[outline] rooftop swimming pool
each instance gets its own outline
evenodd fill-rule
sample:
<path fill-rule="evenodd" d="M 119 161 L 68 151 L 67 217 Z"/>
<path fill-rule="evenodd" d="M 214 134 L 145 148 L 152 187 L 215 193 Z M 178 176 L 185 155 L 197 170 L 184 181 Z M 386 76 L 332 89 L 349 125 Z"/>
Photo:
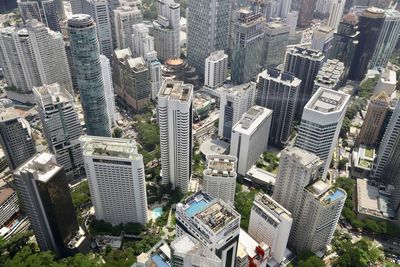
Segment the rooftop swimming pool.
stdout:
<path fill-rule="evenodd" d="M 326 196 L 325 200 L 331 202 L 333 202 L 339 199 L 344 197 L 345 195 L 345 193 L 343 191 L 339 190 L 335 190 L 335 192 Z"/>
<path fill-rule="evenodd" d="M 158 254 L 156 254 L 151 257 L 152 261 L 156 264 L 157 267 L 170 267 L 170 264 L 165 261 L 165 259 Z"/>
<path fill-rule="evenodd" d="M 200 212 L 205 209 L 208 205 L 208 202 L 203 199 L 199 201 L 197 201 L 193 200 L 192 202 L 187 205 L 191 205 L 185 210 L 185 212 L 189 217 L 193 217 L 196 214 Z"/>

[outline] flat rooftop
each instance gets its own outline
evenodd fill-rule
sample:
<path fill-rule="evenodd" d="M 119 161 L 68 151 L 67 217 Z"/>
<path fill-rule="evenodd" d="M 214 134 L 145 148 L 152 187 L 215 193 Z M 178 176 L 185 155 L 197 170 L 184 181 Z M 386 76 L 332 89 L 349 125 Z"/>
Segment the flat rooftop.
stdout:
<path fill-rule="evenodd" d="M 224 51 L 225 50 L 220 50 L 212 52 L 208 58 L 208 60 L 215 62 L 228 57 L 227 53 L 226 55 Z"/>
<path fill-rule="evenodd" d="M 225 88 L 223 88 L 223 91 L 226 92 L 231 95 L 235 96 L 239 96 L 239 97 L 243 95 L 249 90 L 251 90 L 255 88 L 257 83 L 251 82 L 249 83 L 248 83 L 231 87 Z"/>
<path fill-rule="evenodd" d="M 201 144 L 200 146 L 200 150 L 202 154 L 206 156 L 210 155 L 214 155 L 219 154 L 221 155 L 226 153 L 227 152 L 230 145 L 227 143 L 221 140 L 217 139 L 209 139 Z"/>
<path fill-rule="evenodd" d="M 113 138 L 102 137 L 88 136 L 81 136 L 80 141 L 84 143 L 82 146 L 83 152 L 85 155 L 94 156 L 98 156 L 111 157 L 125 159 L 137 159 L 140 155 L 137 150 L 136 144 L 133 140 L 129 139 Z"/>
<path fill-rule="evenodd" d="M 207 156 L 207 169 L 205 170 L 205 174 L 213 176 L 236 176 L 235 170 L 235 166 L 237 162 L 237 158 L 234 156 L 225 155 L 221 156 L 217 155 L 209 155 L 211 156 Z"/>
<path fill-rule="evenodd" d="M 240 216 L 238 213 L 221 200 L 217 200 L 219 201 L 213 203 L 209 205 L 202 211 L 195 215 L 199 220 L 210 228 L 214 233 L 218 232 L 231 222 Z"/>
<path fill-rule="evenodd" d="M 268 68 L 259 74 L 258 78 L 270 79 L 276 82 L 289 86 L 293 87 L 297 87 L 301 84 L 301 80 L 297 78 L 293 75 L 288 72 L 283 72 L 277 69 L 273 68 Z"/>
<path fill-rule="evenodd" d="M 324 55 L 321 51 L 309 48 L 310 47 L 304 47 L 300 45 L 293 45 L 295 46 L 290 46 L 287 51 L 291 54 L 307 58 L 311 60 L 316 60 L 318 61 L 324 59 L 325 56 Z"/>
<path fill-rule="evenodd" d="M 7 108 L 0 108 L 0 121 L 8 121 L 13 120 L 19 117 L 18 113 L 16 111 L 13 107 L 9 107 Z"/>
<path fill-rule="evenodd" d="M 34 87 L 33 91 L 40 99 L 42 106 L 50 104 L 61 103 L 72 101 L 72 96 L 64 90 L 61 90 L 60 85 L 57 83 L 52 83 L 54 84 L 39 86 L 41 87 Z"/>
<path fill-rule="evenodd" d="M 219 262 L 221 261 L 216 255 L 207 248 L 200 243 L 199 241 L 187 234 L 185 234 L 175 239 L 171 244 L 171 248 L 173 249 L 174 253 L 182 254 L 186 254 L 198 256 L 207 258 L 208 259 L 212 259 Z"/>
<path fill-rule="evenodd" d="M 200 192 L 197 193 L 187 198 L 184 203 L 181 204 L 185 205 L 182 208 L 185 212 L 188 217 L 193 217 L 197 214 L 205 209 L 212 200 L 212 197 L 200 191 Z"/>
<path fill-rule="evenodd" d="M 3 187 L 5 188 L 0 188 L 0 205 L 1 205 L 15 193 L 15 191 L 10 187 Z"/>
<path fill-rule="evenodd" d="M 161 88 L 159 93 L 159 97 L 169 97 L 169 99 L 179 100 L 183 102 L 187 102 L 190 101 L 193 91 L 193 85 L 189 84 L 184 84 L 184 82 L 180 81 L 165 80 Z"/>
<path fill-rule="evenodd" d="M 296 147 L 289 147 L 284 150 L 284 154 L 289 155 L 302 165 L 305 166 L 314 165 L 321 161 L 319 157 L 313 153 L 307 151 L 303 149 Z M 282 158 L 282 153 L 281 156 Z"/>
<path fill-rule="evenodd" d="M 272 116 L 272 110 L 263 107 L 257 106 L 253 106 L 255 107 L 250 108 L 234 126 L 233 129 L 236 131 L 240 131 L 241 133 L 250 134 L 267 118 Z"/>
<path fill-rule="evenodd" d="M 319 88 L 318 90 L 306 105 L 306 109 L 314 110 L 323 113 L 330 113 L 340 111 L 345 108 L 350 97 L 349 95 L 335 91 L 324 88 Z"/>
<path fill-rule="evenodd" d="M 255 199 L 254 201 L 263 207 L 271 212 L 275 213 L 275 214 L 277 217 L 284 216 L 291 218 L 292 214 L 277 202 L 274 200 L 269 196 L 265 194 L 258 193 L 255 197 Z"/>
<path fill-rule="evenodd" d="M 36 155 L 28 161 L 24 163 L 24 164 L 17 168 L 16 173 L 23 172 L 21 171 L 32 173 L 37 181 L 40 181 L 45 183 L 49 181 L 62 167 L 56 164 L 55 156 L 51 154 L 46 152 L 41 153 Z"/>
<path fill-rule="evenodd" d="M 331 187 L 328 183 L 318 180 L 318 181 L 308 186 L 307 185 L 307 190 L 314 195 L 315 198 L 319 200 L 319 202 L 323 204 L 324 205 L 328 205 L 345 199 L 347 195 L 345 191 L 343 189 L 339 188 L 335 188 Z"/>

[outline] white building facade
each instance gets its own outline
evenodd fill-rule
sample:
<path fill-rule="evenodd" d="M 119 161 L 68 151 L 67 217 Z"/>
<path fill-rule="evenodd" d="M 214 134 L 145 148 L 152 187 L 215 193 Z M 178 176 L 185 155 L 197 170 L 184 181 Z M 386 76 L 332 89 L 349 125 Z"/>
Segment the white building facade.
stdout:
<path fill-rule="evenodd" d="M 210 54 L 210 56 L 206 58 L 205 65 L 205 73 L 204 82 L 205 86 L 209 87 L 214 89 L 220 86 L 227 80 L 228 74 L 228 56 L 223 50 L 219 50 L 214 52 Z"/>

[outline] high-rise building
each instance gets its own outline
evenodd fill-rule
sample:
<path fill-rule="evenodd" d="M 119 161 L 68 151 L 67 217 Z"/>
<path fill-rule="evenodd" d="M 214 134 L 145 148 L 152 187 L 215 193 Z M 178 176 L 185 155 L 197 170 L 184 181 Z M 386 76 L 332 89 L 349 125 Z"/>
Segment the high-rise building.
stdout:
<path fill-rule="evenodd" d="M 346 0 L 333 0 L 332 3 L 329 16 L 328 22 L 328 26 L 332 27 L 332 28 L 336 31 L 342 18 Z"/>
<path fill-rule="evenodd" d="M 323 88 L 320 88 L 305 106 L 300 125 L 296 142 L 297 147 L 304 149 L 317 155 L 325 164 L 322 174 L 322 178 L 325 179 L 330 165 L 335 147 L 338 140 L 339 134 L 349 101 L 350 95 Z"/>
<path fill-rule="evenodd" d="M 321 26 L 313 32 L 311 44 L 311 49 L 315 50 L 320 51 L 325 55 L 329 52 L 330 46 L 330 42 L 332 41 L 334 34 L 334 30 L 332 27 L 326 26 Z"/>
<path fill-rule="evenodd" d="M 50 150 L 55 156 L 57 163 L 64 167 L 66 172 L 72 172 L 77 175 L 83 166 L 83 162 L 79 138 L 82 134 L 83 130 L 74 104 L 73 98 L 67 91 L 60 89 L 59 85 L 56 83 L 49 85 L 45 85 L 41 87 L 35 87 L 33 89 L 43 130 Z"/>
<path fill-rule="evenodd" d="M 145 182 L 145 174 L 142 154 L 138 153 L 136 144 L 133 140 L 105 137 L 81 136 L 80 140 L 81 142 L 85 167 L 88 178 L 90 193 L 96 216 L 96 219 L 105 221 L 114 225 L 125 224 L 130 222 L 143 224 L 144 226 L 147 222 L 147 200 Z"/>
<path fill-rule="evenodd" d="M 222 200 L 218 198 L 214 199 L 207 194 L 201 191 L 187 198 L 183 202 L 176 204 L 176 235 L 179 239 L 183 234 L 188 234 L 194 237 L 221 259 L 224 267 L 234 267 L 235 265 L 240 228 L 240 220 L 241 216 L 234 208 L 227 204 Z"/>
<path fill-rule="evenodd" d="M 249 82 L 254 78 L 255 78 L 261 68 L 261 58 L 263 51 L 265 19 L 262 14 L 248 8 L 242 8 L 237 11 L 238 12 L 233 31 L 234 31 L 232 58 L 232 70 L 231 81 L 238 85 Z"/>
<path fill-rule="evenodd" d="M 280 17 L 284 19 L 286 19 L 290 16 L 289 13 L 290 13 L 292 0 L 283 0 L 279 2 L 281 2 L 280 11 Z"/>
<path fill-rule="evenodd" d="M 272 110 L 258 106 L 254 106 L 246 112 L 238 122 L 233 126 L 231 140 L 230 155 L 237 157 L 237 173 L 244 176 L 254 163 L 255 164 L 260 155 L 267 150 L 268 141 L 272 117 Z"/>
<path fill-rule="evenodd" d="M 19 166 L 25 162 L 30 158 L 36 153 L 36 149 L 32 135 L 31 129 L 29 123 L 24 119 L 19 116 L 16 112 L 13 107 L 7 107 L 9 108 L 0 109 L 0 142 L 6 157 L 10 170 L 15 170 Z"/>
<path fill-rule="evenodd" d="M 78 87 L 80 92 L 80 98 L 82 105 L 84 115 L 87 134 L 98 136 L 111 136 L 111 126 L 108 115 L 101 66 L 99 45 L 96 32 L 96 25 L 90 15 L 80 14 L 71 16 L 73 17 L 68 21 L 68 28 L 71 44 L 71 50 L 75 67 Z"/>
<path fill-rule="evenodd" d="M 256 104 L 263 107 L 273 110 L 272 116 L 271 127 L 269 137 L 269 144 L 279 147 L 283 147 L 288 144 L 291 136 L 295 113 L 295 107 L 301 82 L 300 80 L 289 73 L 269 68 L 259 74 L 257 82 L 257 91 Z"/>
<path fill-rule="evenodd" d="M 207 155 L 206 160 L 206 168 L 203 172 L 203 190 L 213 198 L 221 198 L 225 202 L 233 206 L 234 202 L 236 183 L 236 179 L 237 175 L 236 171 L 237 159 L 235 156 L 223 155 Z"/>
<path fill-rule="evenodd" d="M 228 76 L 228 56 L 223 50 L 219 50 L 211 53 L 209 57 L 206 58 L 205 63 L 205 70 L 204 85 L 210 88 L 214 89 L 220 86 L 227 80 Z"/>
<path fill-rule="evenodd" d="M 192 159 L 192 122 L 193 118 L 192 111 L 193 86 L 179 81 L 171 81 L 165 80 L 158 94 L 158 116 L 160 132 L 160 146 L 162 174 L 162 183 L 167 184 L 171 183 L 173 188 L 179 187 L 183 193 L 187 192 L 192 173 L 192 169 L 191 165 Z"/>
<path fill-rule="evenodd" d="M 314 253 L 325 250 L 331 241 L 342 211 L 347 195 L 344 189 L 332 187 L 325 182 L 319 180 L 314 183 L 309 185 L 305 188 L 301 202 L 301 213 L 296 215 L 293 225 L 290 240 L 291 244 L 296 250 L 299 253 L 303 251 L 310 251 Z"/>
<path fill-rule="evenodd" d="M 57 83 L 64 89 L 73 94 L 73 87 L 68 62 L 67 56 L 64 44 L 63 35 L 59 32 L 52 31 L 43 24 L 35 20 L 26 22 L 30 41 L 38 70 L 42 84 L 48 84 Z"/>
<path fill-rule="evenodd" d="M 42 0 L 44 1 L 36 0 L 20 0 L 17 2 L 20 11 L 23 22 L 25 23 L 29 20 L 36 20 L 45 24 L 49 28 L 53 31 L 60 31 L 60 25 L 59 21 L 65 19 L 65 14 L 63 5 L 61 0 Z"/>
<path fill-rule="evenodd" d="M 376 46 L 374 53 L 369 63 L 369 69 L 385 68 L 394 50 L 397 43 L 400 32 L 400 12 L 394 9 L 385 9 L 385 17 Z"/>
<path fill-rule="evenodd" d="M 190 0 L 188 3 L 188 18 L 187 29 L 188 33 L 187 54 L 188 62 L 191 66 L 195 67 L 199 74 L 204 75 L 205 66 L 205 60 L 213 51 L 222 50 L 226 50 L 228 47 L 229 27 L 230 19 L 230 8 L 231 4 L 229 0 Z"/>
<path fill-rule="evenodd" d="M 220 111 L 219 116 L 218 137 L 226 139 L 231 139 L 232 128 L 246 111 L 250 109 L 254 105 L 256 92 L 256 84 L 252 82 L 226 89 L 221 92 L 220 99 Z"/>
<path fill-rule="evenodd" d="M 332 59 L 336 59 L 344 63 L 345 68 L 345 72 L 344 76 L 347 80 L 348 73 L 358 44 L 358 35 L 359 35 L 357 23 L 357 16 L 353 13 L 349 13 L 344 16 L 342 21 L 339 24 L 337 29 L 331 42 L 331 47 L 329 51 L 328 58 Z"/>
<path fill-rule="evenodd" d="M 162 61 L 164 61 L 170 58 L 180 58 L 180 4 L 175 2 L 172 0 L 157 0 L 158 15 L 157 19 L 153 23 L 154 31 L 153 29 L 154 43 L 154 47 L 158 54 L 158 58 Z"/>
<path fill-rule="evenodd" d="M 383 91 L 377 95 L 372 97 L 370 103 L 369 103 L 367 112 L 358 137 L 357 143 L 368 146 L 376 147 L 379 143 L 380 135 L 388 113 L 390 104 L 390 100 L 387 94 Z"/>
<path fill-rule="evenodd" d="M 141 11 L 137 7 L 121 6 L 114 10 L 114 19 L 115 31 L 117 47 L 118 49 L 122 49 L 132 47 L 132 26 L 139 23 L 143 23 L 143 16 Z"/>
<path fill-rule="evenodd" d="M 14 176 L 19 193 L 27 215 L 39 246 L 42 251 L 50 250 L 54 252 L 59 256 L 66 256 L 71 252 L 68 245 L 76 235 L 79 229 L 77 218 L 74 209 L 71 196 L 63 166 L 57 165 L 54 155 L 44 152 L 33 157 L 15 170 Z"/>
<path fill-rule="evenodd" d="M 298 101 L 296 105 L 296 111 L 295 115 L 296 119 L 300 119 L 304 108 L 306 104 L 310 99 L 312 95 L 314 85 L 314 81 L 316 76 L 324 61 L 325 57 L 322 52 L 300 46 L 292 46 L 287 48 L 284 70 L 291 73 L 302 81 L 298 94 Z"/>
<path fill-rule="evenodd" d="M 115 125 L 118 116 L 116 111 L 115 104 L 115 96 L 112 78 L 111 68 L 110 64 L 110 60 L 105 56 L 104 55 L 100 55 L 100 61 L 102 74 L 103 82 L 105 93 L 107 108 L 107 112 L 111 125 Z"/>
<path fill-rule="evenodd" d="M 150 82 L 150 95 L 152 100 L 156 100 L 159 91 L 162 85 L 163 80 L 162 75 L 162 71 L 161 67 L 162 67 L 161 63 L 159 62 L 157 58 L 153 57 L 154 58 L 150 58 L 146 59 L 149 70 Z"/>
<path fill-rule="evenodd" d="M 363 80 L 368 68 L 368 65 L 375 51 L 381 32 L 385 19 L 385 14 L 383 10 L 372 7 L 370 7 L 361 14 L 358 19 L 358 30 L 360 33 L 358 37 L 358 43 L 349 72 L 349 79 L 359 82 Z"/>
<path fill-rule="evenodd" d="M 113 80 L 117 95 L 127 104 L 136 111 L 140 111 L 144 109 L 149 102 L 150 87 L 149 80 L 149 71 L 142 57 L 133 58 L 129 48 L 114 51 L 113 66 Z"/>
<path fill-rule="evenodd" d="M 345 79 L 344 75 L 345 67 L 343 63 L 338 60 L 334 59 L 328 59 L 322 66 L 317 75 L 315 79 L 314 84 L 313 94 L 321 87 L 332 90 L 336 91 L 345 84 Z"/>
<path fill-rule="evenodd" d="M 316 2 L 318 1 L 312 0 L 300 0 L 300 6 L 298 18 L 298 25 L 301 27 L 305 27 L 309 26 L 310 23 L 313 18 L 314 12 L 316 6 Z"/>
<path fill-rule="evenodd" d="M 271 256 L 278 264 L 282 262 L 284 258 L 291 228 L 293 220 L 290 212 L 266 194 L 258 193 L 255 197 L 250 215 L 249 228 L 249 235 L 259 243 L 264 243 L 271 247 Z"/>
<path fill-rule="evenodd" d="M 294 36 L 296 34 L 296 30 L 298 18 L 298 11 L 292 11 L 288 13 L 288 16 L 286 20 L 289 27 L 289 32 L 290 36 Z"/>
<path fill-rule="evenodd" d="M 274 21 L 268 23 L 265 25 L 264 40 L 262 60 L 261 63 L 264 68 L 278 66 L 284 62 L 286 47 L 288 45 L 289 35 L 289 30 L 290 30 L 289 26 L 281 21 Z"/>

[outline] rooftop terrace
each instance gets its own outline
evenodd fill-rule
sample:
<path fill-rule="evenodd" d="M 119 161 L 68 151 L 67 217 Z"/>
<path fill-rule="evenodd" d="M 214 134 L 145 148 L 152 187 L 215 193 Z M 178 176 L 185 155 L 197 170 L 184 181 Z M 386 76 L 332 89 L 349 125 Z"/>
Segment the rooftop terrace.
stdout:
<path fill-rule="evenodd" d="M 306 108 L 324 113 L 330 113 L 342 110 L 348 102 L 349 95 L 345 94 L 335 91 L 323 88 L 319 88 L 318 90 L 307 104 Z"/>
<path fill-rule="evenodd" d="M 163 84 L 158 95 L 164 97 L 168 97 L 171 99 L 179 100 L 184 102 L 188 102 L 190 99 L 193 92 L 193 85 L 188 84 L 184 84 L 182 81 L 178 81 L 166 80 Z"/>
<path fill-rule="evenodd" d="M 233 156 L 223 155 L 209 155 L 211 156 L 207 156 L 207 169 L 205 170 L 205 174 L 215 176 L 234 176 L 236 175 L 235 171 L 235 167 L 237 160 L 237 158 Z"/>
<path fill-rule="evenodd" d="M 84 143 L 83 148 L 83 152 L 85 155 L 96 156 L 114 157 L 118 158 L 127 159 L 136 159 L 141 154 L 138 154 L 136 145 L 134 141 L 129 139 L 110 138 L 102 137 L 95 137 L 83 136 L 79 139 Z"/>
<path fill-rule="evenodd" d="M 203 211 L 199 212 L 196 216 L 199 220 L 210 228 L 214 233 L 218 232 L 235 219 L 239 217 L 240 215 L 226 204 L 220 200 L 215 202 L 207 207 Z"/>

